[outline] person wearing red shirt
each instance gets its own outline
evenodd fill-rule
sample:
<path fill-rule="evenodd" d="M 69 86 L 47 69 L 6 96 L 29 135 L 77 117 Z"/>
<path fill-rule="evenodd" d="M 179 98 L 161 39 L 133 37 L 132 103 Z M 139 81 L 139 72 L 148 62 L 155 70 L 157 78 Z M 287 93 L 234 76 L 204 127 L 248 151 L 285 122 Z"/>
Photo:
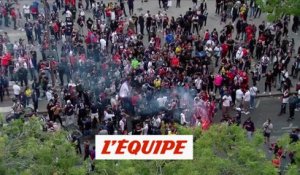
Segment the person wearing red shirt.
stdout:
<path fill-rule="evenodd" d="M 248 55 L 248 50 L 245 48 L 242 49 L 243 57 L 244 57 Z"/>
<path fill-rule="evenodd" d="M 161 67 L 163 68 L 161 68 L 158 70 L 158 74 L 162 77 L 166 75 L 167 72 L 166 72 L 165 68 Z"/>
<path fill-rule="evenodd" d="M 179 59 L 175 56 L 173 58 L 172 57 L 170 61 L 171 67 L 179 67 Z"/>
<path fill-rule="evenodd" d="M 1 62 L 1 66 L 6 67 L 8 66 L 11 59 L 11 55 L 9 52 L 7 53 L 2 57 Z"/>
<path fill-rule="evenodd" d="M 243 80 L 241 85 L 242 89 L 246 89 L 248 86 L 249 79 L 246 73 L 247 72 L 243 72 L 242 71 L 241 76 L 243 79 Z"/>
<path fill-rule="evenodd" d="M 17 28 L 16 23 L 17 19 L 17 15 L 15 10 L 13 7 L 10 12 L 10 16 L 11 15 L 14 27 L 15 31 Z"/>
<path fill-rule="evenodd" d="M 251 25 L 247 25 L 247 28 L 246 26 L 245 31 L 247 35 L 253 33 L 253 29 Z"/>
<path fill-rule="evenodd" d="M 115 64 L 120 65 L 121 63 L 121 57 L 119 53 L 117 53 L 113 56 L 113 60 Z"/>
<path fill-rule="evenodd" d="M 248 43 L 248 45 L 253 38 L 254 36 L 251 32 L 248 36 L 248 33 L 247 35 L 246 39 L 247 37 L 246 42 Z"/>
<path fill-rule="evenodd" d="M 253 36 L 253 29 L 251 25 L 248 25 L 245 29 L 246 35 L 246 40 L 248 44 L 251 40 Z"/>
<path fill-rule="evenodd" d="M 55 39 L 58 40 L 59 38 L 59 26 L 57 22 L 54 22 L 52 25 L 54 33 Z"/>
<path fill-rule="evenodd" d="M 228 52 L 229 47 L 228 44 L 224 43 L 222 44 L 221 45 L 222 50 L 221 55 L 221 59 L 225 58 Z"/>
<path fill-rule="evenodd" d="M 258 38 L 258 41 L 262 41 L 260 42 L 264 43 L 266 39 L 267 38 L 263 35 L 265 34 L 261 34 Z"/>

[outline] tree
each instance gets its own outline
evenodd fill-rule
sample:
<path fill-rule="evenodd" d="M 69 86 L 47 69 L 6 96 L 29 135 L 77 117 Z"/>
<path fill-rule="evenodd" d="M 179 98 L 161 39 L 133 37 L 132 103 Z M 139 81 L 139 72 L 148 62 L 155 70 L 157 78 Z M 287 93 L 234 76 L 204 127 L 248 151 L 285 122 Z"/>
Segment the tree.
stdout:
<path fill-rule="evenodd" d="M 295 163 L 291 165 L 292 164 L 283 165 L 288 167 L 282 167 L 282 170 L 285 171 L 285 174 L 290 175 L 299 174 L 300 170 L 300 142 L 291 142 L 291 139 L 289 135 L 287 134 L 284 135 L 278 139 L 277 144 L 284 149 L 284 150 L 287 154 L 288 157 L 289 155 L 289 153 L 294 153 Z"/>
<path fill-rule="evenodd" d="M 199 138 L 195 140 L 194 149 L 194 160 L 190 161 L 178 161 L 170 163 L 167 163 L 164 169 L 165 174 L 181 174 L 185 171 L 189 170 L 193 174 L 205 174 L 212 175 L 216 174 L 229 175 L 242 174 L 246 175 L 255 174 L 276 174 L 276 170 L 266 158 L 264 151 L 260 149 L 263 142 L 262 134 L 255 135 L 252 141 L 248 141 L 245 135 L 245 131 L 237 126 L 229 126 L 222 124 L 213 126 L 207 131 L 203 132 Z M 178 172 L 176 167 L 180 167 Z"/>
<path fill-rule="evenodd" d="M 276 169 L 272 166 L 271 161 L 267 159 L 262 148 L 263 138 L 261 134 L 256 134 L 251 142 L 247 140 L 245 131 L 241 128 L 237 126 L 229 126 L 221 124 L 212 126 L 208 131 L 201 132 L 199 129 L 195 129 L 180 127 L 178 129 L 179 134 L 194 134 L 194 160 L 174 161 L 96 161 L 96 174 L 107 174 L 111 175 L 118 174 L 162 174 L 167 175 L 171 174 L 177 175 L 186 174 L 197 175 L 201 174 L 214 175 L 237 175 L 241 174 L 248 175 L 258 174 L 267 175 L 277 174 Z"/>
<path fill-rule="evenodd" d="M 35 116 L 25 123 L 23 121 L 19 120 L 14 121 L 7 125 L 0 126 L 0 174 L 7 175 L 20 174 L 27 175 L 36 174 L 38 175 L 43 174 L 47 175 L 56 174 L 72 174 L 77 175 L 85 174 L 86 169 L 80 160 L 80 157 L 77 155 L 73 146 L 67 139 L 65 132 L 60 132 L 50 133 L 42 131 L 42 128 L 39 120 Z"/>
<path fill-rule="evenodd" d="M 273 166 L 263 150 L 263 137 L 260 131 L 256 131 L 256 133 L 251 140 L 247 140 L 245 131 L 241 128 L 235 125 L 230 126 L 223 124 L 212 125 L 209 130 L 201 131 L 200 128 L 190 128 L 178 126 L 178 134 L 190 134 L 194 135 L 194 160 L 175 161 L 167 160 L 137 160 L 133 161 L 129 160 L 97 160 L 93 162 L 95 166 L 95 171 L 88 174 L 113 175 L 135 175 L 139 174 L 148 175 L 177 175 L 186 174 L 197 175 L 201 174 L 214 175 L 251 175 L 255 174 L 266 175 L 277 175 L 277 170 Z M 83 162 L 81 157 L 75 153 L 75 148 L 66 138 L 67 133 L 63 132 L 48 133 L 42 131 L 41 125 L 38 119 L 34 117 L 25 123 L 20 120 L 15 121 L 5 126 L 0 126 L 0 174 L 7 175 L 16 174 L 27 175 L 36 174 L 55 175 L 67 174 L 78 175 L 86 174 L 89 170 L 88 161 Z M 286 174 L 290 175 L 299 174 L 300 162 L 300 143 L 290 143 L 290 137 L 287 135 L 279 139 L 278 144 L 284 147 L 285 150 L 295 152 L 295 164 L 288 167 Z"/>
<path fill-rule="evenodd" d="M 257 2 L 261 8 L 263 12 L 266 12 L 267 14 L 267 18 L 269 21 L 273 21 L 281 18 L 281 16 L 285 14 L 288 15 L 292 15 L 299 16 L 300 14 L 300 0 L 257 0 Z"/>

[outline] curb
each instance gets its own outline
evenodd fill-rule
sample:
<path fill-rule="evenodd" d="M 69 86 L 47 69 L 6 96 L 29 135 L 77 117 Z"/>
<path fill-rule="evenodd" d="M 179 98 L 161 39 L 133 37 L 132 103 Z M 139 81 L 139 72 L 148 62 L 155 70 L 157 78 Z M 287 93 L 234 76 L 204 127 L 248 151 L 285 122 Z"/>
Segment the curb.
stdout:
<path fill-rule="evenodd" d="M 257 96 L 257 98 L 264 97 L 275 97 L 282 96 L 282 93 L 275 93 L 269 94 L 265 93 L 267 94 L 257 94 L 256 98 Z M 297 94 L 297 93 L 295 90 L 294 92 L 290 92 L 290 94 Z"/>

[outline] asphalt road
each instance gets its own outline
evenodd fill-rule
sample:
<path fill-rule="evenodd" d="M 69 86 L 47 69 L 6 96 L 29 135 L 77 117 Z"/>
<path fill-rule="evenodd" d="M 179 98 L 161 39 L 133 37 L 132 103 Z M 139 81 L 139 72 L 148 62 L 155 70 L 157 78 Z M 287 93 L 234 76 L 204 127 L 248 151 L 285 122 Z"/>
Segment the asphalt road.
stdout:
<path fill-rule="evenodd" d="M 261 129 L 262 131 L 262 126 L 265 121 L 269 118 L 273 124 L 273 131 L 271 135 L 272 139 L 273 140 L 274 140 L 280 136 L 285 133 L 288 133 L 294 128 L 300 127 L 300 112 L 295 112 L 295 120 L 291 121 L 287 121 L 287 120 L 289 116 L 289 111 L 287 106 L 287 113 L 283 115 L 279 116 L 278 115 L 280 111 L 281 101 L 278 97 L 264 97 L 262 98 L 257 98 L 256 101 L 256 108 L 250 111 L 250 114 L 246 115 L 242 113 L 242 124 L 248 117 L 252 117 L 251 118 L 254 123 L 256 129 Z M 216 115 L 214 119 L 215 122 L 219 122 L 221 118 L 221 111 L 219 110 Z M 231 112 L 231 116 L 234 116 L 236 113 L 233 109 Z"/>

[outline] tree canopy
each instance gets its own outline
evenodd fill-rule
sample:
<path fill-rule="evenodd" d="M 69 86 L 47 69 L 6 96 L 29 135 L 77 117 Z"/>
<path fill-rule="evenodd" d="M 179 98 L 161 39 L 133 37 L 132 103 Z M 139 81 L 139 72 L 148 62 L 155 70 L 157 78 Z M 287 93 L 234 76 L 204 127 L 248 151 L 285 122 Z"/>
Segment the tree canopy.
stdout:
<path fill-rule="evenodd" d="M 76 153 L 74 148 L 70 142 L 66 138 L 66 133 L 62 132 L 57 132 L 53 133 L 43 132 L 41 125 L 37 118 L 31 118 L 28 123 L 24 123 L 20 120 L 17 120 L 6 125 L 0 127 L 0 174 L 5 175 L 24 174 L 22 175 L 41 174 L 49 175 L 56 174 L 72 174 L 77 175 L 85 174 L 85 171 L 80 162 L 80 158 Z"/>
<path fill-rule="evenodd" d="M 174 161 L 96 161 L 96 174 L 152 174 L 177 175 L 186 174 L 197 175 L 201 174 L 214 175 L 237 175 L 241 174 L 248 175 L 258 174 L 267 175 L 277 174 L 276 170 L 271 163 L 271 161 L 267 159 L 264 150 L 262 149 L 263 138 L 261 134 L 255 135 L 252 141 L 248 141 L 246 137 L 243 129 L 237 126 L 229 126 L 221 124 L 212 126 L 209 130 L 201 133 L 200 129 L 195 129 L 180 127 L 177 129 L 180 134 L 194 134 L 194 160 Z"/>
<path fill-rule="evenodd" d="M 263 136 L 258 130 L 251 141 L 247 139 L 245 131 L 240 126 L 230 126 L 223 124 L 217 124 L 212 126 L 209 130 L 203 131 L 199 128 L 194 128 L 178 127 L 178 134 L 190 134 L 194 135 L 194 160 L 175 161 L 165 160 L 141 160 L 137 161 L 127 160 L 96 160 L 94 163 L 95 167 L 95 171 L 88 174 L 113 175 L 151 175 L 155 174 L 162 175 L 176 175 L 187 174 L 196 175 L 200 174 L 215 175 L 251 175 L 255 174 L 266 175 L 273 175 L 277 174 L 277 170 L 266 157 L 265 151 L 263 148 Z M 89 170 L 88 161 L 84 162 L 82 157 L 76 153 L 75 148 L 66 138 L 66 132 L 61 132 L 51 133 L 43 132 L 40 123 L 36 118 L 32 118 L 29 122 L 25 123 L 19 120 L 10 123 L 9 125 L 0 127 L 0 174 L 7 175 L 20 174 L 25 175 L 29 174 L 46 175 L 54 175 L 67 174 L 78 175 L 86 174 Z M 291 175 L 298 174 L 300 162 L 300 143 L 290 144 L 290 140 L 288 134 L 279 140 L 279 144 L 283 146 L 285 150 L 296 151 L 296 165 L 290 166 L 286 174 Z"/>
<path fill-rule="evenodd" d="M 256 0 L 256 1 L 260 6 L 262 10 L 262 11 L 267 13 L 267 18 L 269 21 L 273 21 L 279 19 L 283 14 L 290 15 L 294 15 L 299 16 L 300 14 L 300 0 Z"/>

